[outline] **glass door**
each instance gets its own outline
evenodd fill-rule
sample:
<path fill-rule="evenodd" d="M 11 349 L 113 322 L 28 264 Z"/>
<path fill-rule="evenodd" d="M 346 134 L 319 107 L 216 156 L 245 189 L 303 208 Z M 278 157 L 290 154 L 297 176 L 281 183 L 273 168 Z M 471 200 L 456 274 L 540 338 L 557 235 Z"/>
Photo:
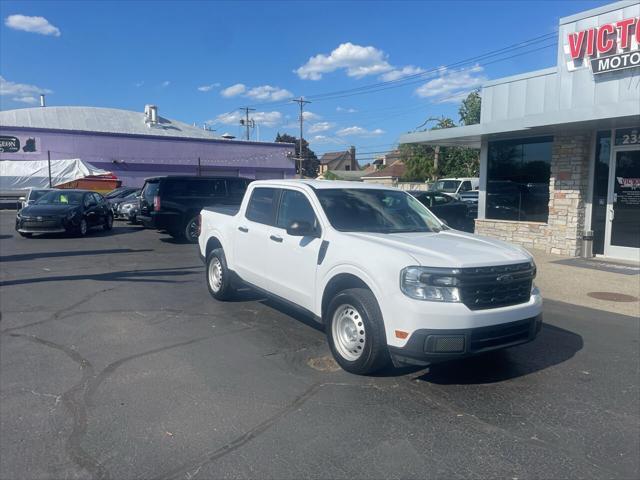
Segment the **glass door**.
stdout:
<path fill-rule="evenodd" d="M 612 257 L 632 260 L 640 262 L 640 148 L 635 147 L 623 147 L 614 150 L 613 163 L 610 170 L 605 255 Z"/>

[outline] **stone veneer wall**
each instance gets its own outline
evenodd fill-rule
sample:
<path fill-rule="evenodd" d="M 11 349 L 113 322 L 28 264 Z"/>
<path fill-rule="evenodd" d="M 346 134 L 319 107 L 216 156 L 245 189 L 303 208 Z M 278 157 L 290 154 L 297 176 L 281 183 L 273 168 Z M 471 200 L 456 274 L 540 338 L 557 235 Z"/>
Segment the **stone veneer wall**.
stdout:
<path fill-rule="evenodd" d="M 550 187 L 549 214 L 547 223 L 509 221 L 488 219 L 476 220 L 475 229 L 477 234 L 496 238 L 521 245 L 525 247 L 543 250 L 549 253 L 571 256 L 579 256 L 581 247 L 581 238 L 585 223 L 585 202 L 588 187 L 591 132 L 582 132 L 570 135 L 555 135 L 552 152 Z"/>

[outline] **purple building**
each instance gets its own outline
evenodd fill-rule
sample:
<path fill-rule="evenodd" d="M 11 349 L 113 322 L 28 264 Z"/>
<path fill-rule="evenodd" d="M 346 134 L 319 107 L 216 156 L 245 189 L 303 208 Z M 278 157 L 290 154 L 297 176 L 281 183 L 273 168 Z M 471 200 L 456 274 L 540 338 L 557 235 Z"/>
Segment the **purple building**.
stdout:
<path fill-rule="evenodd" d="M 159 116 L 155 106 L 147 105 L 144 112 L 92 107 L 40 107 L 0 111 L 0 161 L 45 160 L 50 155 L 51 160 L 79 158 L 99 168 L 110 171 L 123 181 L 123 185 L 141 186 L 146 177 L 171 174 L 216 175 L 240 176 L 257 179 L 294 177 L 294 144 L 229 140 L 215 137 L 212 132 Z"/>

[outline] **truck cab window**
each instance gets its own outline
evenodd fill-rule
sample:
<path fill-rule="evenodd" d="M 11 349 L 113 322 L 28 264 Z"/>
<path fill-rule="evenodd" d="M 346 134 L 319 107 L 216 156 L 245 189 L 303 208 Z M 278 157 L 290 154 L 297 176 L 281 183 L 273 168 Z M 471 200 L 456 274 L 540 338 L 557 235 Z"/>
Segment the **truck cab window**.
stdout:
<path fill-rule="evenodd" d="M 317 220 L 313 209 L 305 195 L 300 192 L 292 190 L 283 190 L 280 202 L 277 221 L 277 227 L 285 229 L 295 221 L 304 221 L 317 228 Z"/>
<path fill-rule="evenodd" d="M 275 203 L 277 199 L 278 190 L 273 188 L 256 188 L 253 191 L 247 207 L 246 216 L 247 219 L 255 222 L 270 225 L 274 225 L 275 207 Z"/>

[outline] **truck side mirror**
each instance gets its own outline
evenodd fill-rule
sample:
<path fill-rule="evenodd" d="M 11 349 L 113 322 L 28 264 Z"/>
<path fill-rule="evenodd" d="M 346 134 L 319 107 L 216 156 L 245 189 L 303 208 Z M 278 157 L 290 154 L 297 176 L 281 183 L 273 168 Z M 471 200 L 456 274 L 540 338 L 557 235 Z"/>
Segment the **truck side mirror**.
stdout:
<path fill-rule="evenodd" d="M 307 221 L 293 221 L 286 229 L 288 235 L 295 236 L 302 236 L 300 237 L 309 236 L 317 236 L 317 233 L 313 226 Z"/>

